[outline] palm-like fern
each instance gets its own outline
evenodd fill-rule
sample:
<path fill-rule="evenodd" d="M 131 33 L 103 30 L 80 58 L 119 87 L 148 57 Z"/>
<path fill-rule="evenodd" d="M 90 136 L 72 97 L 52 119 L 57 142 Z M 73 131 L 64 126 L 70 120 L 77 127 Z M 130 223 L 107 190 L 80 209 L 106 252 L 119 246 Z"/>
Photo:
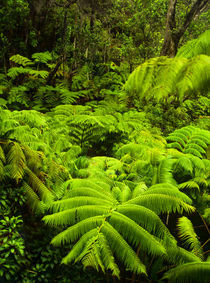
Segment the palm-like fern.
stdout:
<path fill-rule="evenodd" d="M 172 59 L 172 58 L 161 57 L 150 59 L 135 69 L 128 79 L 125 85 L 125 89 L 128 94 L 128 99 L 133 100 L 137 106 L 150 101 L 170 103 L 174 101 L 180 103 L 192 96 L 201 91 L 208 92 L 209 88 L 209 84 L 210 76 L 209 78 L 210 58 L 205 55 L 199 55 L 189 60 L 177 57 Z"/>
<path fill-rule="evenodd" d="M 53 200 L 56 194 L 46 186 L 44 182 L 50 183 L 50 186 L 54 186 L 55 181 L 48 181 L 53 178 L 46 174 L 46 170 L 50 168 L 54 164 L 51 160 L 47 161 L 43 152 L 37 151 L 42 146 L 44 151 L 48 152 L 49 143 L 45 143 L 44 141 L 40 141 L 42 133 L 47 124 L 45 118 L 36 111 L 15 111 L 11 112 L 8 110 L 4 110 L 0 109 L 1 114 L 0 135 L 0 177 L 3 182 L 12 182 L 17 186 L 23 186 L 24 189 L 28 198 L 29 203 L 34 210 L 43 211 L 44 204 Z M 52 176 L 56 176 L 59 181 L 59 175 L 63 174 L 60 165 L 55 164 Z M 55 172 L 61 170 L 58 174 Z"/>
<path fill-rule="evenodd" d="M 200 54 L 204 54 L 210 56 L 210 39 L 209 41 L 210 35 L 210 30 L 207 30 L 196 39 L 189 41 L 183 46 L 179 49 L 176 55 L 176 57 L 192 58 L 193 57 Z"/>
<path fill-rule="evenodd" d="M 9 140 L 1 140 L 0 143 L 1 147 L 0 151 L 1 155 L 0 162 L 0 178 L 3 179 L 3 182 L 9 182 L 13 181 L 17 186 L 21 186 L 23 182 L 23 187 L 26 192 L 27 197 L 28 195 L 29 204 L 31 204 L 32 209 L 36 210 L 40 212 L 41 203 L 46 203 L 52 201 L 54 197 L 54 193 L 46 187 L 41 179 L 41 173 L 39 167 L 41 163 L 41 159 L 39 153 L 31 150 L 27 147 L 25 147 L 19 143 Z"/>
<path fill-rule="evenodd" d="M 92 266 L 98 269 L 106 270 L 110 269 L 114 275 L 119 276 L 119 269 L 114 261 L 116 256 L 126 267 L 136 273 L 146 273 L 146 268 L 135 253 L 135 249 L 140 245 L 140 249 L 155 256 L 166 255 L 164 244 L 167 243 L 176 247 L 175 241 L 165 226 L 157 215 L 163 212 L 168 212 L 177 211 L 181 213 L 184 210 L 189 212 L 195 209 L 190 205 L 191 201 L 186 195 L 181 193 L 177 188 L 166 184 L 162 184 L 154 186 L 146 190 L 134 190 L 133 196 L 129 187 L 122 183 L 113 181 L 107 182 L 107 177 L 103 177 L 103 173 L 98 173 L 88 179 L 81 180 L 81 179 L 70 181 L 70 188 L 66 195 L 62 200 L 53 202 L 51 208 L 54 214 L 46 216 L 43 219 L 48 225 L 65 227 L 66 229 L 51 240 L 53 245 L 59 246 L 63 244 L 76 243 L 70 252 L 62 261 L 66 264 L 72 262 L 82 261 L 85 266 Z M 101 171 L 103 171 L 103 164 Z"/>

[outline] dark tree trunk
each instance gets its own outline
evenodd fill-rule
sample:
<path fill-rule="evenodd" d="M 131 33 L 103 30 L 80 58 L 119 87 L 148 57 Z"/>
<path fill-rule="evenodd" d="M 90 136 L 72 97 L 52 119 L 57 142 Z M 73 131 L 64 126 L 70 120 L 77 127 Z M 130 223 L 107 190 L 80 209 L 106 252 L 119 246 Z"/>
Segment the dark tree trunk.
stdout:
<path fill-rule="evenodd" d="M 160 55 L 165 56 L 173 57 L 176 55 L 179 43 L 185 32 L 189 26 L 192 21 L 207 8 L 207 7 L 209 0 L 199 0 L 195 1 L 190 10 L 186 15 L 182 25 L 177 27 L 176 22 L 176 7 L 178 0 L 169 0 L 167 17 L 166 21 L 166 25 L 165 36 L 163 46 Z"/>

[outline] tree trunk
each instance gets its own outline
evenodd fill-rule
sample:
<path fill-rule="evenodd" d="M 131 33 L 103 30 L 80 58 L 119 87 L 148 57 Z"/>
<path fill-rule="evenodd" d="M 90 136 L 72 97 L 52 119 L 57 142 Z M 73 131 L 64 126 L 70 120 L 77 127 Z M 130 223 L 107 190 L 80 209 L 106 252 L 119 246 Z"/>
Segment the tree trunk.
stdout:
<path fill-rule="evenodd" d="M 175 21 L 176 8 L 177 0 L 169 0 L 169 4 L 168 9 L 166 21 L 166 27 L 164 41 L 163 45 L 160 56 L 161 55 L 172 57 L 176 54 L 177 46 L 177 44 L 175 44 L 173 36 L 173 31 L 176 27 L 176 19 Z"/>
<path fill-rule="evenodd" d="M 185 16 L 183 23 L 181 26 L 177 27 L 176 22 L 176 7 L 178 0 L 169 0 L 167 16 L 166 21 L 166 27 L 164 41 L 162 49 L 160 55 L 162 56 L 166 56 L 173 57 L 176 55 L 179 43 L 185 32 L 189 26 L 192 21 L 197 17 L 207 8 L 208 4 L 208 0 L 199 0 L 195 1 L 190 10 Z"/>

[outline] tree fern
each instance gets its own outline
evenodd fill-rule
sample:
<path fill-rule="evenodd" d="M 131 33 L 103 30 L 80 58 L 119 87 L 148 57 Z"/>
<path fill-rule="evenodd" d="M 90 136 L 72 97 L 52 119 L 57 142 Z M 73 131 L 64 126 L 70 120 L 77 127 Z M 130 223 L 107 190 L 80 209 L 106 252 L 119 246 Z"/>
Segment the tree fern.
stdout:
<path fill-rule="evenodd" d="M 45 64 L 52 60 L 52 56 L 48 51 L 46 52 L 35 53 L 32 55 L 32 59 L 34 59 L 34 62 L 39 63 L 45 63 Z"/>
<path fill-rule="evenodd" d="M 200 55 L 188 60 L 184 58 L 171 58 L 161 57 L 150 59 L 135 69 L 128 79 L 125 85 L 125 89 L 128 94 L 129 100 L 134 99 L 137 106 L 143 105 L 147 102 L 152 100 L 156 102 L 166 102 L 179 101 L 180 104 L 191 95 L 193 96 L 196 92 L 203 91 L 208 91 L 209 85 L 209 72 L 210 60 L 208 56 L 204 55 Z"/>
<path fill-rule="evenodd" d="M 189 41 L 183 46 L 179 49 L 176 55 L 176 57 L 192 58 L 193 57 L 200 54 L 204 54 L 210 56 L 210 39 L 209 41 L 210 35 L 210 30 L 207 30 L 197 38 L 193 40 Z"/>
<path fill-rule="evenodd" d="M 184 209 L 188 212 L 195 210 L 192 206 L 186 203 L 191 203 L 190 199 L 175 187 L 168 185 L 156 186 L 143 192 L 139 195 L 133 198 L 129 187 L 124 184 L 117 183 L 104 186 L 99 180 L 97 184 L 91 181 L 96 179 L 91 179 L 84 180 L 73 180 L 69 183 L 70 189 L 62 200 L 51 202 L 50 207 L 54 214 L 46 216 L 43 219 L 47 224 L 58 227 L 60 226 L 66 229 L 52 239 L 52 244 L 58 246 L 69 243 L 75 243 L 74 247 L 67 256 L 63 259 L 63 263 L 68 263 L 79 260 L 83 262 L 85 266 L 91 266 L 104 271 L 110 268 L 103 257 L 102 249 L 98 247 L 98 238 L 102 236 L 106 244 L 104 248 L 112 257 L 116 257 L 121 261 L 131 270 L 138 273 L 145 272 L 145 268 L 136 255 L 134 249 L 140 245 L 140 249 L 149 254 L 156 256 L 166 254 L 164 246 L 167 242 L 176 246 L 176 242 L 166 227 L 162 222 L 156 213 L 177 211 L 181 213 Z M 118 185 L 118 193 L 116 194 L 116 185 Z M 107 168 L 104 163 L 101 168 Z M 136 262 L 134 266 L 132 262 Z"/>

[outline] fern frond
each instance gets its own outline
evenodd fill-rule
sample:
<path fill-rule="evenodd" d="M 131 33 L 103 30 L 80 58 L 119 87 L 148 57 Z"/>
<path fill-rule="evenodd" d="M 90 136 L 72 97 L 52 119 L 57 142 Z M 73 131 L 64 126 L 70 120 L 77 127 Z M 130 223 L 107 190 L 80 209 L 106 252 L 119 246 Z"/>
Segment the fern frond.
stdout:
<path fill-rule="evenodd" d="M 53 193 L 49 190 L 37 176 L 28 168 L 26 168 L 25 171 L 28 176 L 29 179 L 28 180 L 29 184 L 33 189 L 36 193 L 37 191 L 40 196 L 41 197 L 39 198 L 45 202 L 49 202 L 49 203 L 53 201 L 54 197 Z"/>
<path fill-rule="evenodd" d="M 179 184 L 178 187 L 180 190 L 188 189 L 192 190 L 196 190 L 196 191 L 200 192 L 200 189 L 198 184 L 193 180 L 189 180 L 189 181 Z"/>
<path fill-rule="evenodd" d="M 152 186 L 144 192 L 143 191 L 142 196 L 146 195 L 155 194 L 162 194 L 178 198 L 188 204 L 192 204 L 192 200 L 185 194 L 179 191 L 178 188 L 170 184 L 166 183 L 160 183 L 162 184 L 157 184 Z"/>
<path fill-rule="evenodd" d="M 198 237 L 195 232 L 192 224 L 190 220 L 186 217 L 183 217 L 179 218 L 177 226 L 179 231 L 178 233 L 179 237 L 183 240 L 185 245 L 197 256 L 203 260 L 203 253 L 200 242 L 199 243 Z"/>
<path fill-rule="evenodd" d="M 101 226 L 104 221 L 104 216 L 96 216 L 85 219 L 70 227 L 65 230 L 57 235 L 52 239 L 51 243 L 56 246 L 60 246 L 62 244 L 68 243 L 72 243 L 74 242 L 83 235 L 90 230 Z"/>
<path fill-rule="evenodd" d="M 199 55 L 195 57 L 194 57 L 188 61 L 188 63 L 184 66 L 179 75 L 180 77 L 178 78 L 176 87 L 178 91 L 179 95 L 179 98 L 180 102 L 190 93 L 202 92 L 202 91 L 206 92 L 209 88 L 209 84 L 210 78 L 209 74 L 210 70 L 210 57 L 205 55 Z"/>
<path fill-rule="evenodd" d="M 161 255 L 165 253 L 165 249 L 157 239 L 134 221 L 130 218 L 116 211 L 113 211 L 108 221 L 110 225 L 118 231 L 123 237 L 125 239 L 132 244 L 132 246 L 138 247 L 139 244 L 141 249 L 147 251 L 147 253 L 157 256 L 157 255 Z M 132 231 L 132 234 L 129 232 Z M 126 227 L 126 229 L 123 228 Z"/>
<path fill-rule="evenodd" d="M 157 177 L 158 179 L 158 183 L 168 183 L 174 185 L 176 185 L 176 182 L 174 178 L 173 177 L 172 170 L 173 172 L 173 166 L 175 161 L 174 159 L 166 158 L 160 162 L 160 163 L 158 167 Z"/>
<path fill-rule="evenodd" d="M 182 264 L 192 262 L 201 262 L 201 259 L 191 252 L 184 249 L 180 247 L 174 245 L 168 246 L 170 245 L 166 246 L 167 254 L 166 258 L 168 261 L 177 265 L 178 264 Z"/>
<path fill-rule="evenodd" d="M 123 238 L 109 223 L 105 222 L 102 226 L 101 231 L 106 237 L 108 242 L 113 251 L 128 269 L 138 274 L 142 273 L 146 274 L 146 269 L 144 265 L 142 264 L 140 260 L 136 254 L 133 250 Z"/>
<path fill-rule="evenodd" d="M 161 220 L 157 215 L 156 213 L 149 209 L 148 208 L 133 204 L 127 204 L 129 205 L 125 204 L 119 205 L 117 208 L 117 212 L 121 213 L 126 216 L 130 218 L 145 229 L 150 233 L 151 233 L 157 237 L 162 239 L 168 243 L 173 243 L 175 245 L 176 241 L 167 228 Z"/>
<path fill-rule="evenodd" d="M 17 55 L 13 55 L 12 58 L 11 56 L 9 60 L 23 66 L 33 65 L 33 62 L 29 59 L 25 57 L 18 54 L 15 54 Z"/>
<path fill-rule="evenodd" d="M 143 191 L 144 193 L 147 189 L 147 187 L 145 183 L 144 182 L 140 182 L 140 184 L 139 182 L 137 186 L 135 186 L 135 188 L 133 190 L 132 194 L 132 198 L 134 198 L 142 194 Z"/>
<path fill-rule="evenodd" d="M 52 226 L 59 226 L 72 225 L 79 221 L 83 220 L 87 218 L 95 216 L 104 215 L 110 212 L 110 208 L 106 206 L 98 205 L 85 205 L 78 207 L 69 209 L 49 215 L 45 216 L 43 219 L 46 223 Z"/>
<path fill-rule="evenodd" d="M 91 238 L 93 240 L 91 241 L 96 243 L 100 250 L 100 258 L 102 259 L 103 263 L 102 267 L 102 271 L 105 272 L 105 268 L 107 270 L 111 270 L 113 276 L 117 276 L 119 279 L 119 274 L 120 272 L 118 267 L 114 260 L 114 257 L 110 248 L 109 244 L 106 239 L 102 233 L 101 232 L 100 234 L 98 229 L 92 229 L 80 238 L 80 240 L 75 244 L 73 248 L 66 257 L 63 258 L 62 263 L 66 264 L 71 263 L 74 259 L 75 263 L 83 258 L 81 257 L 87 253 L 87 244 Z M 93 263 L 95 268 L 97 267 L 91 259 L 91 261 L 86 258 L 85 263 L 83 260 L 83 264 L 85 264 L 85 266 L 93 266 Z"/>
<path fill-rule="evenodd" d="M 111 203 L 116 203 L 116 201 L 112 196 L 111 194 L 107 193 L 105 195 L 104 190 L 99 191 L 88 186 L 88 183 L 86 187 L 78 187 L 75 189 L 71 189 L 66 195 L 66 197 L 70 198 L 78 196 L 87 196 L 91 197 L 98 198 L 102 199 Z"/>
<path fill-rule="evenodd" d="M 6 163 L 6 158 L 3 150 L 0 144 L 0 160 L 4 163 Z"/>
<path fill-rule="evenodd" d="M 162 194 L 156 194 L 152 193 L 154 194 L 142 195 L 140 196 L 128 201 L 127 203 L 130 204 L 135 204 L 143 206 L 153 211 L 157 214 L 163 213 L 174 212 L 183 213 L 183 211 L 185 211 L 189 213 L 195 211 L 194 207 L 173 196 Z"/>
<path fill-rule="evenodd" d="M 46 79 L 48 77 L 49 73 L 48 71 L 42 70 L 31 70 L 30 69 L 29 74 L 35 77 L 40 77 L 44 79 Z"/>
<path fill-rule="evenodd" d="M 33 211 L 37 213 L 42 214 L 44 211 L 46 207 L 45 205 L 39 198 L 32 188 L 25 182 L 23 182 L 23 188 L 26 194 L 27 200 L 28 205 L 29 205 L 32 210 Z"/>
<path fill-rule="evenodd" d="M 94 197 L 84 196 L 80 196 L 78 197 L 74 197 L 66 199 L 60 200 L 61 201 L 52 202 L 51 206 L 53 211 L 61 211 L 67 209 L 74 208 L 86 205 L 100 205 L 102 204 L 102 200 L 100 198 Z M 107 205 L 108 207 L 112 207 L 113 205 L 113 203 L 109 201 L 105 200 L 103 200 L 103 205 Z"/>
<path fill-rule="evenodd" d="M 26 165 L 25 155 L 24 154 L 19 143 L 15 142 L 11 142 L 9 145 L 10 148 L 9 149 L 7 156 L 7 160 L 10 166 L 9 169 L 11 176 L 11 178 L 15 180 L 17 184 L 22 180 L 24 173 L 24 172 Z"/>
<path fill-rule="evenodd" d="M 195 262 L 197 263 L 188 263 L 181 265 L 178 266 L 172 269 L 165 273 L 162 279 L 166 279 L 173 283 L 174 282 L 184 283 L 187 282 L 200 282 L 207 283 L 209 282 L 210 274 L 210 263 L 208 262 L 199 262 L 201 263 Z"/>
<path fill-rule="evenodd" d="M 174 172 L 178 172 L 177 173 L 182 171 L 186 172 L 192 176 L 193 174 L 193 165 L 191 161 L 188 157 L 182 157 L 180 158 L 175 162 L 174 167 Z"/>
<path fill-rule="evenodd" d="M 13 79 L 14 79 L 21 74 L 29 74 L 32 69 L 28 68 L 25 68 L 21 66 L 19 67 L 13 67 L 9 69 L 8 70 L 7 75 Z"/>
<path fill-rule="evenodd" d="M 192 126 L 189 126 L 176 130 L 167 137 L 166 139 L 169 143 L 168 142 L 168 147 L 173 148 L 175 148 L 181 151 L 181 152 L 191 154 L 200 158 L 202 158 L 206 155 L 206 151 L 209 144 L 210 137 L 210 133 L 208 131 L 204 130 Z"/>
<path fill-rule="evenodd" d="M 187 43 L 180 48 L 179 49 L 176 55 L 176 57 L 192 58 L 193 57 L 200 54 L 204 54 L 210 56 L 210 39 L 209 41 L 210 35 L 210 30 L 207 30 L 203 33 L 197 38 L 187 42 Z"/>
<path fill-rule="evenodd" d="M 48 51 L 46 52 L 34 53 L 32 56 L 32 57 L 34 60 L 34 62 L 39 63 L 45 63 L 45 64 L 50 61 L 52 60 L 52 56 Z"/>

